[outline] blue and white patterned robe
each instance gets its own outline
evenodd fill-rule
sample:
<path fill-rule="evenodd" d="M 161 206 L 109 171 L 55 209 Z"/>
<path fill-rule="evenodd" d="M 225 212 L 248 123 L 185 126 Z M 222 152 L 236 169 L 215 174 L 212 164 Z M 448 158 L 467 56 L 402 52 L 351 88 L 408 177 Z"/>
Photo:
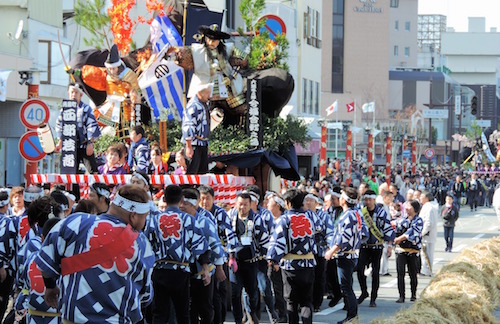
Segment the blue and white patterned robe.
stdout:
<path fill-rule="evenodd" d="M 191 145 L 196 146 L 208 146 L 209 142 L 208 140 L 201 140 L 196 136 L 198 136 L 204 139 L 208 138 L 210 134 L 210 123 L 208 119 L 207 107 L 205 103 L 201 102 L 198 97 L 199 96 L 194 95 L 187 104 L 186 108 L 184 111 L 182 121 L 182 136 L 181 140 L 184 145 L 187 139 L 191 139 Z"/>
<path fill-rule="evenodd" d="M 198 206 L 196 216 L 196 227 L 201 228 L 208 243 L 211 251 L 211 263 L 216 266 L 224 264 L 224 257 L 225 255 L 224 250 L 217 234 L 216 226 L 214 222 L 214 218 L 212 214 L 206 210 Z M 202 269 L 200 262 L 196 262 L 197 272 L 199 273 Z M 215 267 L 210 273 L 211 277 L 215 272 Z"/>
<path fill-rule="evenodd" d="M 384 238 L 384 242 L 392 242 L 395 237 L 395 233 L 390 223 L 391 219 L 390 215 L 386 212 L 384 208 L 380 207 L 379 205 L 375 205 L 375 210 L 374 210 L 372 218 L 375 225 L 383 236 Z M 369 226 L 367 225 L 368 232 L 368 236 L 366 242 L 363 242 L 361 248 L 383 249 L 384 245 L 382 244 L 374 246 L 378 241 L 375 236 L 371 232 Z M 367 224 L 367 223 L 363 216 L 364 223 Z M 368 243 L 372 246 L 367 246 Z M 363 215 L 362 211 L 359 212 Z"/>
<path fill-rule="evenodd" d="M 226 259 L 227 257 L 228 249 L 233 248 L 231 249 L 236 249 L 239 243 L 235 234 L 232 229 L 231 221 L 228 215 L 224 209 L 214 204 L 213 205 L 211 212 L 214 216 L 216 220 L 216 223 L 218 231 L 218 235 L 225 250 L 226 254 Z"/>
<path fill-rule="evenodd" d="M 315 231 L 315 225 L 306 211 L 300 210 L 288 210 L 279 219 L 272 235 L 267 257 L 268 260 L 280 265 L 283 270 L 297 270 L 301 268 L 313 268 L 316 264 L 315 258 L 294 260 L 286 260 L 282 258 L 287 254 L 291 254 L 304 255 L 316 252 Z"/>
<path fill-rule="evenodd" d="M 337 245 L 341 248 L 337 253 L 336 257 L 345 257 L 349 259 L 357 259 L 359 256 L 359 249 L 362 237 L 368 235 L 368 230 L 364 222 L 360 211 L 355 209 L 347 209 L 341 216 L 337 224 L 332 241 L 329 243 L 330 247 Z M 344 252 L 352 252 L 350 253 L 342 253 Z"/>
<path fill-rule="evenodd" d="M 179 263 L 192 263 L 209 249 L 208 243 L 201 228 L 197 227 L 195 218 L 176 207 L 168 207 L 164 212 L 159 211 L 152 215 L 149 227 L 145 229 L 145 233 L 152 245 L 157 260 L 155 268 L 160 269 L 180 269 L 186 272 L 190 272 L 189 265 L 182 265 Z M 175 263 L 169 262 L 165 261 L 172 261 Z"/>
<path fill-rule="evenodd" d="M 123 246 L 123 252 L 105 262 L 91 267 L 87 269 L 62 276 L 61 293 L 60 299 L 62 318 L 77 323 L 135 323 L 142 319 L 141 306 L 146 305 L 151 302 L 153 293 L 151 278 L 154 262 L 154 254 L 147 239 L 141 232 L 129 247 Z M 57 280 L 64 269 L 61 265 L 64 259 L 105 245 L 114 237 L 125 229 L 128 225 L 120 218 L 110 214 L 96 215 L 76 213 L 61 221 L 53 227 L 45 239 L 41 249 L 34 260 L 44 275 Z"/>
<path fill-rule="evenodd" d="M 251 237 L 251 243 L 250 247 L 251 251 L 251 258 L 265 257 L 266 253 L 263 253 L 266 251 L 265 247 L 269 241 L 269 236 L 265 228 L 262 218 L 257 214 L 250 210 L 247 219 L 247 223 L 245 231 L 247 232 L 247 235 Z M 241 221 L 238 216 L 238 212 L 234 207 L 229 214 L 233 231 L 237 235 L 238 245 L 235 247 L 230 248 L 230 252 L 236 254 L 236 258 L 238 259 L 238 254 L 244 247 L 241 240 L 245 233 L 239 233 L 237 223 Z"/>
<path fill-rule="evenodd" d="M 405 247 L 409 247 L 415 249 L 420 250 L 422 246 L 422 236 L 423 222 L 422 218 L 416 215 L 411 221 L 407 216 L 398 218 L 396 222 L 396 233 L 401 235 L 405 235 L 409 244 L 402 243 Z M 397 248 L 396 250 L 397 254 L 398 252 Z"/>

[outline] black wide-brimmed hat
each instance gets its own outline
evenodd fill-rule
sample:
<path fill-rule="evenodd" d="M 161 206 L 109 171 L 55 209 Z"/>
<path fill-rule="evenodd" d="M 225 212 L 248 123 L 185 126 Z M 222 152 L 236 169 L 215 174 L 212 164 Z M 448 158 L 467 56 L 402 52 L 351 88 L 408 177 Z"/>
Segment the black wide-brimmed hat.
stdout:
<path fill-rule="evenodd" d="M 209 38 L 221 40 L 229 39 L 231 37 L 228 33 L 222 32 L 217 24 L 213 24 L 209 26 L 203 25 L 199 27 L 199 32 L 204 35 L 209 37 Z"/>

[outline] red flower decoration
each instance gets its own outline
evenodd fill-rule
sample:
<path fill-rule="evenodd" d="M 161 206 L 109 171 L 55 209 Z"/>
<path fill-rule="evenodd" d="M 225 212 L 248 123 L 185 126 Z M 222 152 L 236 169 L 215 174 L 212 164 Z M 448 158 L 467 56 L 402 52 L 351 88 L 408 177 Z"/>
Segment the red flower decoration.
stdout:
<path fill-rule="evenodd" d="M 31 261 L 31 262 L 28 269 L 28 275 L 30 282 L 30 286 L 31 291 L 33 291 L 41 295 L 45 292 L 45 287 L 42 275 L 40 269 L 39 269 L 34 261 Z"/>
<path fill-rule="evenodd" d="M 290 219 L 290 226 L 292 230 L 292 238 L 299 238 L 312 235 L 311 223 L 309 219 L 306 215 L 302 214 L 298 214 L 300 215 L 292 215 Z"/>
<path fill-rule="evenodd" d="M 94 235 L 89 241 L 90 249 L 99 248 L 109 243 L 125 229 L 122 227 L 115 227 L 111 224 L 106 222 L 100 222 L 94 229 L 93 233 Z M 100 264 L 103 268 L 107 269 L 111 269 L 115 263 L 117 270 L 121 273 L 126 273 L 129 269 L 129 265 L 126 259 L 133 259 L 135 252 L 134 246 L 132 245 L 121 253 L 115 256 L 111 259 Z"/>
<path fill-rule="evenodd" d="M 180 237 L 181 221 L 177 214 L 175 213 L 169 215 L 165 214 L 161 215 L 159 219 L 160 229 L 164 238 L 167 238 L 173 236 L 177 239 Z"/>
<path fill-rule="evenodd" d="M 20 216 L 19 229 L 19 234 L 21 238 L 21 241 L 25 238 L 30 229 L 30 226 L 28 220 L 28 216 Z"/>

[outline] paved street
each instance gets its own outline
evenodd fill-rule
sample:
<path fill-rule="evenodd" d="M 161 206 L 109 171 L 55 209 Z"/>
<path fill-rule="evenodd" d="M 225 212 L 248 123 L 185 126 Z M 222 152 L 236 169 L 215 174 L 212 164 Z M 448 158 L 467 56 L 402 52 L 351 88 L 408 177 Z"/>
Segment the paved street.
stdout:
<path fill-rule="evenodd" d="M 460 217 L 455 228 L 455 236 L 452 253 L 444 252 L 445 246 L 442 223 L 438 223 L 438 239 L 436 247 L 434 263 L 435 272 L 452 260 L 464 249 L 469 246 L 473 245 L 499 234 L 499 225 L 493 208 L 481 208 L 477 212 L 471 213 L 468 206 L 462 207 Z M 370 323 L 372 319 L 390 317 L 401 309 L 410 307 L 413 303 L 408 301 L 403 304 L 398 304 L 394 302 L 398 299 L 395 262 L 395 258 L 391 256 L 390 263 L 390 272 L 392 276 L 385 276 L 381 277 L 379 293 L 376 308 L 368 308 L 369 298 L 364 301 L 359 307 L 359 315 L 360 323 Z M 339 303 L 336 307 L 328 308 L 328 301 L 325 297 L 321 312 L 314 314 L 313 321 L 316 323 L 334 323 L 345 318 L 345 311 L 342 310 L 343 303 Z M 431 278 L 418 276 L 418 298 L 423 289 L 427 286 Z M 359 285 L 356 277 L 354 279 L 355 292 L 358 297 L 360 293 Z M 409 295 L 409 277 L 406 276 L 407 295 Z M 268 322 L 267 317 L 263 313 L 263 320 Z M 370 291 L 370 280 L 368 282 Z M 228 318 L 229 323 L 232 320 Z"/>

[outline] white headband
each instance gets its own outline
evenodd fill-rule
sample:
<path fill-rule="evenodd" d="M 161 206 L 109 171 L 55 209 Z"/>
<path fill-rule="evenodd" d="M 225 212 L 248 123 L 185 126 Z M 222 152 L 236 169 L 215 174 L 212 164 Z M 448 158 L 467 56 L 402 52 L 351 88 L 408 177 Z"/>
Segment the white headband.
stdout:
<path fill-rule="evenodd" d="M 76 201 L 76 199 L 75 195 L 72 194 L 68 192 L 66 192 L 64 193 L 67 198 L 72 200 L 75 201 Z"/>
<path fill-rule="evenodd" d="M 132 177 L 136 177 L 140 179 L 142 181 L 143 181 L 146 186 L 149 186 L 149 184 L 146 178 L 139 173 L 135 172 L 134 172 L 132 176 Z"/>
<path fill-rule="evenodd" d="M 184 201 L 187 202 L 196 207 L 198 205 L 198 201 L 196 199 L 190 198 L 185 198 L 184 196 Z"/>
<path fill-rule="evenodd" d="M 30 202 L 30 203 L 39 198 L 43 197 L 43 191 L 37 192 L 28 192 L 25 190 L 23 194 L 23 200 L 26 202 Z"/>
<path fill-rule="evenodd" d="M 341 196 L 341 194 L 336 192 L 332 192 L 331 195 L 335 197 L 340 198 Z"/>
<path fill-rule="evenodd" d="M 244 190 L 243 193 L 246 193 L 250 195 L 251 196 L 251 200 L 254 201 L 258 202 L 260 197 L 257 193 L 250 191 Z"/>
<path fill-rule="evenodd" d="M 318 204 L 319 202 L 319 198 L 316 196 L 310 193 L 308 194 L 304 197 L 304 199 L 311 198 L 309 199 L 314 199 Z"/>
<path fill-rule="evenodd" d="M 83 89 L 81 89 L 79 84 L 73 84 L 69 86 L 69 89 L 74 89 L 78 91 L 79 93 L 83 94 Z"/>
<path fill-rule="evenodd" d="M 341 197 L 342 198 L 348 203 L 354 205 L 358 203 L 357 199 L 353 199 L 347 196 L 348 195 L 344 192 L 342 192 Z"/>
<path fill-rule="evenodd" d="M 121 208 L 130 212 L 135 212 L 139 214 L 148 213 L 150 210 L 150 206 L 149 202 L 143 203 L 138 202 L 130 200 L 121 196 L 117 193 L 112 203 L 113 204 Z"/>
<path fill-rule="evenodd" d="M 90 189 L 100 195 L 106 198 L 109 198 L 111 193 L 110 191 L 103 188 L 98 187 L 90 186 Z"/>
<path fill-rule="evenodd" d="M 274 194 L 271 197 L 273 200 L 283 208 L 285 209 L 285 201 L 281 198 L 278 196 Z"/>
<path fill-rule="evenodd" d="M 7 196 L 7 199 L 3 200 L 0 201 L 0 208 L 5 206 L 9 204 L 9 199 Z"/>
<path fill-rule="evenodd" d="M 378 197 L 375 195 L 363 195 L 363 199 L 375 199 Z"/>

